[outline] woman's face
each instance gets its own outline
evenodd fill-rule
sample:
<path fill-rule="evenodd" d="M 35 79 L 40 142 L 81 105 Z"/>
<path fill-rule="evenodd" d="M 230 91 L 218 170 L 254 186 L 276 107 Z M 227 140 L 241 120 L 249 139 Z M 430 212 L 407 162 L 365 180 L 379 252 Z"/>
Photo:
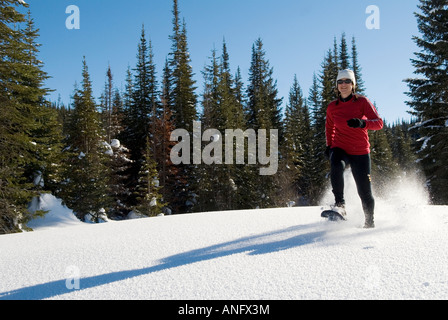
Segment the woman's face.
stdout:
<path fill-rule="evenodd" d="M 340 79 L 343 81 L 338 81 L 338 89 L 341 94 L 342 98 L 346 98 L 352 94 L 353 88 L 353 84 L 351 80 L 349 79 Z M 341 82 L 343 83 L 340 83 Z M 350 83 L 347 83 L 348 82 Z"/>

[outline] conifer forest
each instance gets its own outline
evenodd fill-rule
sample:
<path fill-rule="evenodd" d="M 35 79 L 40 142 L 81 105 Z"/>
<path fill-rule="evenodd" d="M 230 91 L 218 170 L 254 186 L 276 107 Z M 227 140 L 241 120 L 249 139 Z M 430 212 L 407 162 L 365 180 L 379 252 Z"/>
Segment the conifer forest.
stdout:
<path fill-rule="evenodd" d="M 104 217 L 115 220 L 127 219 L 130 213 L 146 216 L 228 210 L 317 205 L 329 182 L 329 162 L 325 155 L 325 122 L 327 105 L 336 98 L 335 81 L 339 69 L 353 69 L 358 83 L 356 93 L 368 96 L 369 89 L 363 78 L 356 38 L 343 32 L 330 43 L 324 59 L 309 76 L 313 84 L 308 92 L 303 92 L 297 77 L 291 80 L 289 96 L 280 98 L 272 66 L 261 38 L 253 40 L 249 73 L 230 69 L 231 54 L 223 40 L 219 49 L 212 49 L 210 60 L 203 70 L 193 70 L 190 62 L 187 32 L 188 18 L 182 20 L 177 0 L 173 0 L 172 19 L 171 48 L 163 66 L 155 66 L 152 44 L 144 27 L 134 32 L 141 34 L 139 42 L 135 44 L 137 63 L 126 70 L 104 70 L 105 84 L 100 98 L 93 95 L 88 57 L 80 57 L 79 71 L 83 81 L 75 86 L 70 106 L 48 100 L 47 96 L 51 89 L 45 87 L 45 80 L 52 76 L 43 71 L 44 61 L 39 60 L 39 31 L 34 25 L 33 14 L 21 0 L 0 0 L 0 234 L 22 231 L 27 221 L 46 212 L 28 210 L 31 201 L 42 193 L 50 193 L 56 196 L 82 220 L 100 222 Z M 379 195 L 384 184 L 398 176 L 418 172 L 424 180 L 434 204 L 448 205 L 448 2 L 441 0 L 421 0 L 416 18 L 420 33 L 413 38 L 419 49 L 411 62 L 415 70 L 414 78 L 405 79 L 409 88 L 407 105 L 413 120 L 387 123 L 382 131 L 370 132 L 374 192 Z M 211 128 L 223 133 L 227 130 L 278 129 L 278 171 L 271 175 L 259 175 L 259 168 L 267 165 L 258 161 L 249 164 L 249 147 L 244 150 L 244 163 L 236 162 L 237 154 L 231 163 L 172 163 L 172 150 L 179 141 L 170 139 L 174 130 L 182 129 L 191 134 L 195 122 L 200 122 L 202 132 Z M 120 90 L 115 86 L 113 73 L 126 73 L 126 86 Z M 201 74 L 204 82 L 196 83 L 193 74 Z M 201 150 L 214 140 L 202 141 Z"/>

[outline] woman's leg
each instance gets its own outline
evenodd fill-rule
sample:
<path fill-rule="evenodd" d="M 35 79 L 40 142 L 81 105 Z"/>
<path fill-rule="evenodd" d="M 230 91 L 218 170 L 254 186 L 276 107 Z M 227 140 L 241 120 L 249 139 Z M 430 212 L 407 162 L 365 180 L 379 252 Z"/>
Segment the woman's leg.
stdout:
<path fill-rule="evenodd" d="M 336 206 L 341 206 L 345 205 L 344 192 L 344 171 L 346 167 L 347 161 L 347 155 L 345 151 L 339 148 L 334 148 L 330 150 L 331 175 L 330 175 L 333 192 L 335 199 Z"/>
<path fill-rule="evenodd" d="M 365 155 L 357 156 L 350 156 L 350 163 L 352 170 L 353 176 L 355 180 L 357 187 L 358 193 L 361 199 L 366 219 L 366 223 L 365 227 L 369 227 L 370 228 L 374 227 L 374 223 L 373 219 L 374 215 L 375 201 L 372 193 L 371 182 L 371 164 L 370 153 Z"/>

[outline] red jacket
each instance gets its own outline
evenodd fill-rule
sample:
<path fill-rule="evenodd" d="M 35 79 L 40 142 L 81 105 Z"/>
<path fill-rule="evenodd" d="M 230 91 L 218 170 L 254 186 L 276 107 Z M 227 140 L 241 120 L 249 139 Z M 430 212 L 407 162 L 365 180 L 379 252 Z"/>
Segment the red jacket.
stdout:
<path fill-rule="evenodd" d="M 347 154 L 354 155 L 362 155 L 370 153 L 370 146 L 368 134 L 368 130 L 381 130 L 383 127 L 383 121 L 379 116 L 376 109 L 373 105 L 366 97 L 360 96 L 354 96 L 351 100 L 344 102 L 340 100 L 331 102 L 327 109 L 326 128 L 326 134 L 327 146 L 333 148 L 337 147 L 343 149 Z M 347 125 L 347 121 L 354 118 L 362 119 L 366 120 L 366 128 L 352 128 Z"/>

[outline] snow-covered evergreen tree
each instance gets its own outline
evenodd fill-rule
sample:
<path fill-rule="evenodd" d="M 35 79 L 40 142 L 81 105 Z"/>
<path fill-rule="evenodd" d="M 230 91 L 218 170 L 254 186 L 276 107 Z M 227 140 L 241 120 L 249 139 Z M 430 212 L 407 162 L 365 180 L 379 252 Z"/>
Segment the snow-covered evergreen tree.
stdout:
<path fill-rule="evenodd" d="M 420 0 L 419 8 L 420 12 L 416 13 L 418 25 L 421 36 L 414 36 L 413 39 L 421 50 L 415 53 L 415 58 L 411 60 L 417 77 L 404 80 L 408 83 L 409 89 L 408 95 L 412 99 L 406 103 L 412 108 L 411 114 L 415 116 L 419 122 L 413 127 L 420 137 L 417 146 L 418 160 L 422 167 L 427 178 L 427 183 L 434 202 L 438 204 L 448 204 L 448 195 L 446 187 L 448 183 L 448 136 L 448 13 L 448 2 L 444 0 Z"/>

